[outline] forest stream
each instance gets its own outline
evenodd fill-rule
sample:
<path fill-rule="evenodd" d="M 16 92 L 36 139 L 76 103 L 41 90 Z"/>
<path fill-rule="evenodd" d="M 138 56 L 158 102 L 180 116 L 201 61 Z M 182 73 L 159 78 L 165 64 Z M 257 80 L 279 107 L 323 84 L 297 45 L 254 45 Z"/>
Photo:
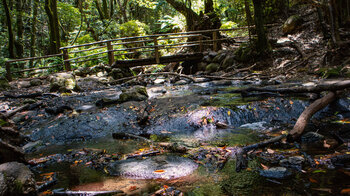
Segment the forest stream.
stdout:
<path fill-rule="evenodd" d="M 240 94 L 229 93 L 231 91 L 257 83 L 253 81 L 238 82 L 226 81 L 207 82 L 179 85 L 155 85 L 147 87 L 148 101 L 131 101 L 120 104 L 97 107 L 95 103 L 102 98 L 116 99 L 122 92 L 119 86 L 89 92 L 57 97 L 42 97 L 47 109 L 34 110 L 16 115 L 13 119 L 32 141 L 25 146 L 31 170 L 35 173 L 37 182 L 56 181 L 45 194 L 67 190 L 78 191 L 111 191 L 120 190 L 129 195 L 147 195 L 157 192 L 166 192 L 176 195 L 249 195 L 258 193 L 260 195 L 328 195 L 339 193 L 345 187 L 349 186 L 350 178 L 347 170 L 334 168 L 328 163 L 323 163 L 319 154 L 336 151 L 332 146 L 307 141 L 291 146 L 287 143 L 277 144 L 267 149 L 267 153 L 259 150 L 250 153 L 248 169 L 236 173 L 234 155 L 238 147 L 259 142 L 282 133 L 292 127 L 300 114 L 310 102 L 302 98 L 267 97 L 256 97 L 242 98 Z M 346 98 L 341 99 L 314 115 L 313 124 L 308 129 L 326 138 L 332 132 L 349 129 L 346 119 L 350 116 L 350 101 Z M 55 114 L 48 113 L 47 107 L 69 106 L 71 109 Z M 316 168 L 310 168 L 304 155 L 312 155 L 318 164 Z M 159 145 L 163 143 L 184 147 L 185 151 L 171 150 Z M 290 82 L 292 86 L 301 82 Z"/>

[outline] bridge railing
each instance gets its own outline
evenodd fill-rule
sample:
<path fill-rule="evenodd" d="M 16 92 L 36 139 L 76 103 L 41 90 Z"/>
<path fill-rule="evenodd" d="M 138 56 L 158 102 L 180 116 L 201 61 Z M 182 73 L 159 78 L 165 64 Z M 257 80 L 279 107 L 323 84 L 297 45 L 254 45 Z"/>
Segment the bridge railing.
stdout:
<path fill-rule="evenodd" d="M 231 31 L 243 30 L 247 30 L 249 27 L 239 27 L 241 28 L 223 29 L 216 29 L 186 32 L 149 35 L 145 36 L 127 37 L 101 41 L 96 42 L 70 46 L 59 48 L 62 52 L 61 54 L 57 54 L 38 57 L 33 57 L 9 60 L 5 63 L 6 71 L 6 76 L 9 81 L 12 81 L 12 73 L 20 73 L 63 66 L 65 71 L 72 71 L 72 64 L 77 64 L 89 61 L 95 61 L 101 59 L 108 59 L 108 63 L 110 66 L 115 62 L 115 58 L 138 58 L 143 55 L 148 54 L 148 57 L 154 58 L 159 65 L 163 49 L 164 50 L 169 51 L 170 49 L 183 48 L 195 48 L 196 52 L 203 52 L 205 47 L 210 47 L 215 51 L 219 50 L 219 45 L 223 40 L 234 39 L 228 36 L 224 37 L 219 36 L 219 33 L 223 33 Z M 52 58 L 53 57 L 58 57 L 63 59 L 63 64 L 18 70 L 12 71 L 11 66 L 18 62 L 32 61 L 42 59 Z"/>

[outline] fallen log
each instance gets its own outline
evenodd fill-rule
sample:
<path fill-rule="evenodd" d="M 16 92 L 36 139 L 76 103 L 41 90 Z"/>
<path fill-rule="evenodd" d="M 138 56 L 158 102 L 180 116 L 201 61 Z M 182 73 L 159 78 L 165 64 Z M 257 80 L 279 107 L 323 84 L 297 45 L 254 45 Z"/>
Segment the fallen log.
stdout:
<path fill-rule="evenodd" d="M 31 104 L 27 104 L 16 109 L 8 112 L 5 114 L 3 115 L 7 117 L 5 118 L 9 118 L 15 115 L 16 113 L 21 112 L 27 110 L 32 110 L 36 108 L 41 106 L 43 104 L 42 102 L 38 102 L 38 103 Z"/>
<path fill-rule="evenodd" d="M 292 141 L 298 138 L 303 132 L 304 131 L 307 124 L 310 119 L 315 113 L 324 108 L 329 104 L 334 101 L 335 101 L 337 97 L 337 93 L 333 92 L 329 92 L 327 95 L 317 100 L 307 107 L 299 117 L 296 123 L 293 128 L 290 132 L 288 136 L 288 140 L 291 141 Z"/>
<path fill-rule="evenodd" d="M 287 134 L 282 134 L 282 135 L 272 138 L 262 142 L 246 146 L 238 150 L 237 151 L 235 155 L 236 155 L 236 172 L 238 172 L 242 170 L 242 169 L 246 169 L 248 166 L 247 153 L 252 150 L 254 150 L 265 147 L 276 142 L 278 142 L 283 139 L 287 137 Z"/>
<path fill-rule="evenodd" d="M 318 84 L 312 86 L 308 86 L 288 87 L 276 88 L 276 86 L 258 87 L 251 87 L 244 89 L 238 89 L 230 91 L 229 93 L 234 93 L 251 92 L 255 92 L 253 91 L 260 92 L 268 92 L 285 94 L 302 93 L 319 93 L 325 91 L 335 91 L 342 90 L 348 88 L 350 88 L 350 80 L 345 80 L 343 81 L 331 81 Z"/>
<path fill-rule="evenodd" d="M 137 78 L 140 78 L 148 76 L 153 76 L 168 75 L 172 75 L 188 79 L 192 81 L 193 82 L 195 82 L 195 78 L 192 77 L 187 75 L 177 73 L 173 72 L 160 72 L 156 73 L 150 73 L 142 74 L 135 76 L 127 77 L 115 80 L 109 83 L 112 84 L 116 84 L 123 81 L 130 80 Z"/>
<path fill-rule="evenodd" d="M 95 196 L 100 195 L 98 196 L 107 195 L 114 195 L 120 193 L 124 193 L 124 192 L 120 190 L 110 191 L 72 191 L 61 189 L 55 189 L 57 190 L 53 190 L 53 195 L 73 196 Z"/>

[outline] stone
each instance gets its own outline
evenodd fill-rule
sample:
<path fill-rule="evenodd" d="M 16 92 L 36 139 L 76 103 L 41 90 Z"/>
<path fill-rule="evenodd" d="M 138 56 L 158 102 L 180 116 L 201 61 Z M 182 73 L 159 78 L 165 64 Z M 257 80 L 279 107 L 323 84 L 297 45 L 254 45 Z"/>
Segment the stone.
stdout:
<path fill-rule="evenodd" d="M 222 68 L 225 69 L 226 69 L 234 64 L 235 60 L 235 59 L 234 55 L 227 55 L 223 61 L 222 64 Z"/>
<path fill-rule="evenodd" d="M 8 188 L 6 183 L 4 174 L 2 173 L 0 173 L 0 196 L 5 196 L 7 192 Z"/>
<path fill-rule="evenodd" d="M 217 86 L 225 86 L 232 85 L 232 81 L 230 80 L 216 80 L 218 81 L 214 81 L 213 80 L 212 85 Z"/>
<path fill-rule="evenodd" d="M 2 172 L 5 177 L 5 182 L 7 185 L 6 195 L 37 195 L 36 186 L 36 182 L 34 178 L 34 174 L 22 163 L 14 162 L 9 162 L 0 165 L 0 172 L 1 174 Z"/>
<path fill-rule="evenodd" d="M 211 63 L 212 61 L 212 57 L 211 57 L 208 55 L 207 55 L 203 57 L 203 62 L 206 63 Z M 215 54 L 214 58 L 216 56 Z"/>
<path fill-rule="evenodd" d="M 143 101 L 148 99 L 148 94 L 146 88 L 142 86 L 135 86 L 131 88 L 126 90 L 123 90 L 121 95 L 119 97 L 119 102 L 136 101 Z"/>
<path fill-rule="evenodd" d="M 149 157 L 143 160 L 129 159 L 115 162 L 108 165 L 107 168 L 108 172 L 113 176 L 124 176 L 133 178 L 138 179 L 172 179 L 190 175 L 193 171 L 197 169 L 198 165 L 190 159 L 178 156 L 170 155 L 161 155 L 159 156 Z"/>
<path fill-rule="evenodd" d="M 80 67 L 74 72 L 76 76 L 85 77 L 89 74 L 90 74 L 91 70 L 91 68 L 89 67 Z"/>
<path fill-rule="evenodd" d="M 259 174 L 264 177 L 269 178 L 280 179 L 284 179 L 290 176 L 291 176 L 291 172 L 286 168 L 284 167 L 273 167 L 266 170 L 260 170 Z"/>
<path fill-rule="evenodd" d="M 284 159 L 280 160 L 280 165 L 284 167 L 288 167 L 292 168 L 301 169 L 303 162 L 304 164 L 305 159 L 301 156 L 295 156 L 291 157 L 287 158 L 289 159 Z"/>
<path fill-rule="evenodd" d="M 210 73 L 212 73 L 218 71 L 220 67 L 220 64 L 216 63 L 212 63 L 210 64 L 206 67 L 206 71 Z"/>
<path fill-rule="evenodd" d="M 219 64 L 226 58 L 226 54 L 224 53 L 220 53 L 216 55 L 212 62 L 215 63 L 219 63 Z"/>
<path fill-rule="evenodd" d="M 204 62 L 200 62 L 199 64 L 198 62 L 198 71 L 205 71 L 208 64 Z"/>
<path fill-rule="evenodd" d="M 57 91 L 63 93 L 67 92 L 70 93 L 73 91 L 80 91 L 80 88 L 77 83 L 76 79 L 74 75 L 70 73 L 57 73 L 50 77 L 50 92 L 55 92 Z"/>
<path fill-rule="evenodd" d="M 125 68 L 113 68 L 109 73 L 109 77 L 110 75 L 113 79 L 117 79 L 116 80 L 121 78 L 126 77 L 132 76 L 132 74 L 130 70 L 131 69 Z"/>
<path fill-rule="evenodd" d="M 188 81 L 184 80 L 180 80 L 174 83 L 177 85 L 184 85 L 188 83 Z"/>
<path fill-rule="evenodd" d="M 163 78 L 156 78 L 158 79 L 154 80 L 154 83 L 155 85 L 164 84 L 166 80 Z"/>
<path fill-rule="evenodd" d="M 42 81 L 39 79 L 33 79 L 31 80 L 30 81 L 30 86 L 38 86 L 42 85 Z"/>
<path fill-rule="evenodd" d="M 20 81 L 17 83 L 17 87 L 20 88 L 28 88 L 32 86 L 30 82 L 31 81 Z"/>
<path fill-rule="evenodd" d="M 299 28 L 302 23 L 303 23 L 303 19 L 299 16 L 297 15 L 292 15 L 294 16 L 290 16 L 283 25 L 282 29 L 284 34 L 288 34 L 292 33 Z"/>
<path fill-rule="evenodd" d="M 308 132 L 304 134 L 301 137 L 301 142 L 304 143 L 319 143 L 323 142 L 324 136 L 315 132 Z"/>
<path fill-rule="evenodd" d="M 6 81 L 8 80 L 4 78 L 0 78 L 0 90 L 2 91 L 9 90 L 11 87 L 8 81 Z"/>

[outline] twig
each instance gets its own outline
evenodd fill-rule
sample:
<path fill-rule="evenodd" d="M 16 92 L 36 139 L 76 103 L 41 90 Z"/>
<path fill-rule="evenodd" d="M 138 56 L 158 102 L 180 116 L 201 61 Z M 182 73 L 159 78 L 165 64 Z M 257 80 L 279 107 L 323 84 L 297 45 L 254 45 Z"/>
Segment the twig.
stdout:
<path fill-rule="evenodd" d="M 156 73 L 148 73 L 135 76 L 127 77 L 115 80 L 109 83 L 114 84 L 116 84 L 122 81 L 136 79 L 134 78 L 139 78 L 148 76 L 152 76 L 167 75 L 174 75 L 176 76 L 185 78 L 191 80 L 193 82 L 195 82 L 195 78 L 182 74 L 180 74 L 173 72 L 160 72 Z"/>
<path fill-rule="evenodd" d="M 55 189 L 57 190 L 53 190 L 53 195 L 57 195 L 72 196 L 88 196 L 107 195 L 111 195 L 120 193 L 124 193 L 124 192 L 120 190 L 110 191 L 72 191 L 61 189 Z"/>

